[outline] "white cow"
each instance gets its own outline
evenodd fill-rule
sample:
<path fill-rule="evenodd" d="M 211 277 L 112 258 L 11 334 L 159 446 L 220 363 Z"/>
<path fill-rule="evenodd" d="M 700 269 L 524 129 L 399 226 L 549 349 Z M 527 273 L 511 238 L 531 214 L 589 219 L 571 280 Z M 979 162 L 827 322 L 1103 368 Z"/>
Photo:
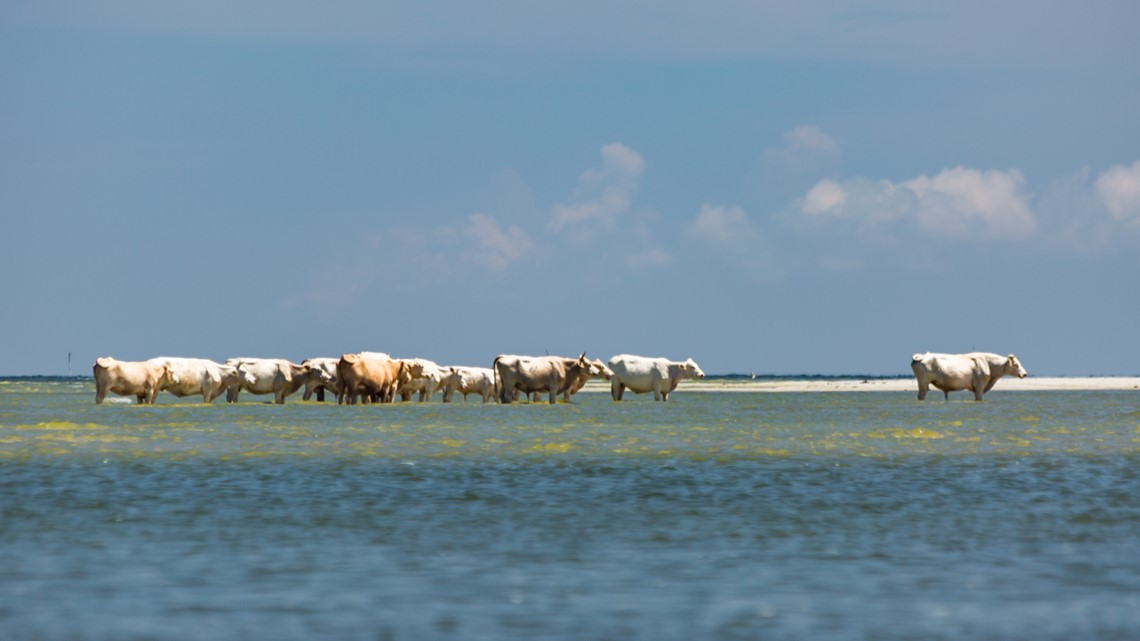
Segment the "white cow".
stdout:
<path fill-rule="evenodd" d="M 495 390 L 494 371 L 489 368 L 457 366 L 446 368 L 452 373 L 444 379 L 443 394 L 443 402 L 451 402 L 456 391 L 462 394 L 464 399 L 471 393 L 478 393 L 482 398 L 484 403 L 490 402 L 494 395 Z"/>
<path fill-rule="evenodd" d="M 931 385 L 942 390 L 947 401 L 950 391 L 967 390 L 973 391 L 976 401 L 981 401 L 984 393 L 989 391 L 1002 376 L 1026 377 L 1027 373 L 1015 355 L 1002 356 L 997 354 L 976 352 L 961 354 L 928 353 L 913 354 L 911 366 L 918 383 L 918 400 L 924 400 Z"/>
<path fill-rule="evenodd" d="M 211 403 L 230 387 L 239 381 L 237 368 L 217 363 L 208 359 L 169 357 L 158 357 L 147 360 L 148 363 L 169 365 L 175 381 L 160 388 L 178 397 L 201 394 L 205 403 Z"/>
<path fill-rule="evenodd" d="M 691 358 L 683 362 L 671 361 L 665 358 L 655 358 L 621 354 L 611 358 L 607 364 L 612 371 L 611 386 L 611 393 L 614 401 L 621 401 L 626 388 L 639 394 L 653 391 L 655 401 L 667 401 L 670 394 L 682 379 L 704 379 L 704 373 Z"/>
<path fill-rule="evenodd" d="M 303 360 L 301 365 L 307 365 L 314 369 L 320 370 L 325 373 L 316 378 L 311 378 L 306 382 L 303 400 L 310 401 L 315 391 L 318 401 L 323 403 L 326 389 L 335 395 L 339 395 L 340 390 L 338 380 L 336 376 L 336 368 L 339 358 L 311 358 Z"/>
<path fill-rule="evenodd" d="M 244 358 L 234 358 L 226 360 L 225 365 L 236 367 L 239 373 L 239 382 L 227 389 L 227 402 L 238 402 L 240 391 L 244 390 L 254 394 L 273 394 L 275 404 L 284 404 L 285 398 L 311 383 L 315 385 L 326 385 L 332 380 L 324 371 L 306 364 L 298 365 L 284 359 Z"/>
<path fill-rule="evenodd" d="M 432 395 L 442 387 L 450 372 L 432 361 L 420 358 L 402 359 L 406 364 L 412 380 L 401 383 L 397 391 L 403 401 L 409 401 L 413 395 L 418 394 L 418 401 L 423 402 L 430 402 Z"/>

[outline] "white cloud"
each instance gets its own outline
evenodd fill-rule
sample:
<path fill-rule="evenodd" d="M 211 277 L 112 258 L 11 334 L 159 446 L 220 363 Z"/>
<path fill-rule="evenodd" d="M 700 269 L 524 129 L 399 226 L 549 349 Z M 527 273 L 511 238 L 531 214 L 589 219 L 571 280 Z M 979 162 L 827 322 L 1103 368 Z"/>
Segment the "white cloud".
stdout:
<path fill-rule="evenodd" d="M 533 242 L 528 234 L 518 226 L 513 226 L 503 229 L 493 217 L 482 213 L 471 214 L 462 230 L 463 236 L 475 243 L 476 248 L 465 255 L 470 262 L 495 270 L 504 270 L 513 262 L 525 256 L 533 246 Z"/>
<path fill-rule="evenodd" d="M 744 276 L 757 281 L 770 281 L 781 277 L 782 273 L 774 257 L 774 252 L 762 231 L 752 223 L 743 209 L 735 206 L 729 207 L 704 204 L 686 231 L 689 237 L 711 247 L 718 257 L 733 265 Z"/>
<path fill-rule="evenodd" d="M 626 262 L 631 269 L 640 270 L 661 267 L 672 263 L 674 259 L 672 255 L 666 251 L 660 248 L 649 248 L 641 252 L 627 257 Z"/>
<path fill-rule="evenodd" d="M 902 182 L 854 180 L 841 184 L 828 180 L 819 181 L 800 202 L 800 210 L 805 214 L 816 216 L 825 214 L 856 219 L 866 223 L 879 224 L 910 217 L 926 232 L 936 235 L 954 237 L 982 237 L 994 239 L 1024 238 L 1037 230 L 1037 222 L 1029 206 L 1031 195 L 1023 190 L 1024 177 L 1019 171 L 979 170 L 959 166 L 945 170 L 933 176 L 924 175 Z"/>
<path fill-rule="evenodd" d="M 1140 161 L 1136 161 L 1129 167 L 1118 165 L 1112 167 L 1099 175 L 1094 185 L 1094 190 L 1111 216 L 1118 221 L 1128 221 L 1134 223 L 1140 223 Z"/>
<path fill-rule="evenodd" d="M 829 214 L 836 215 L 846 215 L 843 206 L 847 200 L 846 191 L 837 182 L 830 180 L 822 180 L 813 187 L 807 194 L 802 205 L 802 210 L 809 215 Z"/>
<path fill-rule="evenodd" d="M 704 204 L 696 217 L 689 227 L 689 234 L 695 238 L 720 244 L 733 244 L 757 235 L 743 210 L 739 207 L 723 207 Z"/>
<path fill-rule="evenodd" d="M 764 153 L 764 159 L 768 162 L 783 168 L 798 170 L 808 169 L 822 161 L 836 160 L 841 155 L 840 146 L 836 140 L 815 126 L 798 126 L 783 135 L 783 146 L 767 148 Z"/>
<path fill-rule="evenodd" d="M 784 136 L 786 148 L 795 151 L 802 151 L 825 155 L 836 155 L 840 151 L 838 143 L 819 128 L 814 126 L 799 126 L 788 132 Z"/>
<path fill-rule="evenodd" d="M 601 148 L 602 168 L 586 170 L 580 178 L 578 190 L 575 198 L 572 202 L 556 204 L 553 208 L 549 228 L 556 232 L 591 221 L 607 226 L 612 226 L 617 217 L 629 211 L 641 177 L 644 171 L 644 159 L 640 154 L 619 143 L 612 143 Z"/>

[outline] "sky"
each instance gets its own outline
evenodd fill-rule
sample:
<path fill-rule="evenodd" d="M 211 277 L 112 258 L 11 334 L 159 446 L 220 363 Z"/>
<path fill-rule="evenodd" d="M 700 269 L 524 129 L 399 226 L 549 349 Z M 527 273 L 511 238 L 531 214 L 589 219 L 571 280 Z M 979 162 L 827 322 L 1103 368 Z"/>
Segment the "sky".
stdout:
<path fill-rule="evenodd" d="M 218 1 L 193 2 L 8 0 L 0 9 L 0 376 L 68 374 L 87 374 L 97 356 L 139 361 L 156 356 L 308 358 L 369 350 L 457 365 L 489 365 L 497 353 L 608 356 L 625 353 L 695 359 L 707 373 L 906 375 L 914 352 L 1015 352 L 1032 376 L 1140 375 L 1140 16 L 1140 4 L 1131 1 L 789 2 L 550 2 Z"/>

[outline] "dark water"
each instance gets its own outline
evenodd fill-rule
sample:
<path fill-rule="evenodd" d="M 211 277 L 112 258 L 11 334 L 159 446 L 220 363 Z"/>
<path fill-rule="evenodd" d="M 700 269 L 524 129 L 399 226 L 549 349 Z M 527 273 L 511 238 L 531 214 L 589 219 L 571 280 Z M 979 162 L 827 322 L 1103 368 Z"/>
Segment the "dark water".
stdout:
<path fill-rule="evenodd" d="M 0 382 L 0 639 L 184 639 L 1140 639 L 1140 395 L 1134 392 L 991 392 L 986 401 L 916 402 L 912 393 L 677 393 L 667 405 L 643 397 L 613 405 L 606 394 L 580 393 L 571 405 L 484 406 L 478 403 L 342 407 L 296 402 L 280 407 L 255 402 L 145 406 L 95 405 L 90 382 Z"/>

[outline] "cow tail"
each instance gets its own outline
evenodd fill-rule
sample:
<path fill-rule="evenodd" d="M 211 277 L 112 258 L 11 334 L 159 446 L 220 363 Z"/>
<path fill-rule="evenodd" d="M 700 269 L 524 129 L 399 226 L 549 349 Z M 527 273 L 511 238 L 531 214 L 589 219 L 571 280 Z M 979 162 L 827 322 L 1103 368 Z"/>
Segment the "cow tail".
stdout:
<path fill-rule="evenodd" d="M 493 386 L 495 397 L 499 400 L 500 404 L 504 399 L 501 390 L 501 384 L 498 370 L 498 366 L 500 362 L 501 356 L 497 356 L 494 360 L 492 365 L 493 377 Z"/>

